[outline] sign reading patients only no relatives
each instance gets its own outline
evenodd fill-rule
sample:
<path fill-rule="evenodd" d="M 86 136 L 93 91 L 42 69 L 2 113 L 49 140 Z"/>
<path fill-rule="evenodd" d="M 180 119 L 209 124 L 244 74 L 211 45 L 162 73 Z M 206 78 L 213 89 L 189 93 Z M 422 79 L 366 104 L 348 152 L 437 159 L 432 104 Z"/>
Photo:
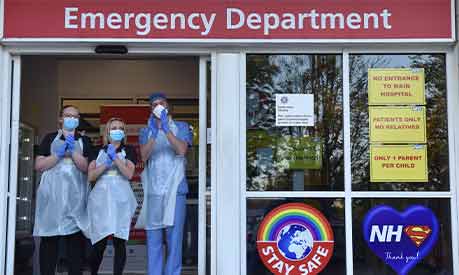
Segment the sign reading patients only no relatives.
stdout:
<path fill-rule="evenodd" d="M 276 126 L 314 126 L 314 96 L 311 94 L 276 94 Z"/>

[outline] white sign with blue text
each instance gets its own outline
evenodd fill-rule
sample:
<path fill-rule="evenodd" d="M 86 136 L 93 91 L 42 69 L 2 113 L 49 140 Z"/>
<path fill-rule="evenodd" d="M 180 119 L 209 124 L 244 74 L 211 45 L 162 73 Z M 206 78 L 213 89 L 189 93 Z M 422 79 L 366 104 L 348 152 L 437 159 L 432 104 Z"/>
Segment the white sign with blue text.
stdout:
<path fill-rule="evenodd" d="M 276 127 L 295 126 L 314 126 L 314 95 L 310 94 L 276 94 Z"/>

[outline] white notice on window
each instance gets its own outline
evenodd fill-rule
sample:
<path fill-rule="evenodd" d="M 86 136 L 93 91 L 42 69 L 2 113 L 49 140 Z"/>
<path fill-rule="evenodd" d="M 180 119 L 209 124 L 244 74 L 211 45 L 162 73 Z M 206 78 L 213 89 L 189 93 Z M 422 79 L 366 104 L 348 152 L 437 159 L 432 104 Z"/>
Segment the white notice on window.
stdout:
<path fill-rule="evenodd" d="M 314 126 L 314 95 L 310 94 L 276 94 L 276 126 Z"/>

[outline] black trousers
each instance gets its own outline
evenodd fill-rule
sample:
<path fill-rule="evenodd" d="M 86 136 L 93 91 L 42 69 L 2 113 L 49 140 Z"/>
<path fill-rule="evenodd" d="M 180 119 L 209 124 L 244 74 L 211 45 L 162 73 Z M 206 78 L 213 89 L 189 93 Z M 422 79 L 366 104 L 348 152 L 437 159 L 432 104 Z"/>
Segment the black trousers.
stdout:
<path fill-rule="evenodd" d="M 85 241 L 84 237 L 81 232 L 79 232 L 69 235 L 61 236 L 41 237 L 40 240 L 39 256 L 40 266 L 40 275 L 55 275 L 58 255 L 58 249 L 59 239 L 63 238 L 66 243 L 67 252 L 68 268 L 68 275 L 82 275 L 82 271 L 81 269 L 83 258 L 83 252 Z"/>
<path fill-rule="evenodd" d="M 125 266 L 126 260 L 126 240 L 114 237 L 113 238 L 113 243 L 115 252 L 114 257 L 113 275 L 122 275 Z M 97 275 L 100 265 L 102 261 L 104 252 L 107 245 L 108 236 L 93 245 L 90 260 L 91 275 Z"/>

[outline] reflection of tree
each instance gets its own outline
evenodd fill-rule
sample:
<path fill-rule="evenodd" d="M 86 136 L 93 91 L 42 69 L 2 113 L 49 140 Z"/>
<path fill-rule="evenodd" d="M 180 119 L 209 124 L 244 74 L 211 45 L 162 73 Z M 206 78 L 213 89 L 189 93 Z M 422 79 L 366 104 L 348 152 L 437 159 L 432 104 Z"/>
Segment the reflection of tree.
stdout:
<path fill-rule="evenodd" d="M 313 174 L 317 184 L 322 184 L 327 189 L 342 189 L 343 161 L 342 103 L 342 83 L 340 59 L 333 55 L 254 55 L 247 58 L 247 119 L 248 135 L 247 166 L 248 188 L 254 190 L 289 189 L 291 171 L 287 170 L 288 162 L 284 159 L 278 159 L 273 155 L 283 156 L 294 150 L 285 140 L 277 137 L 297 137 L 310 136 L 320 140 L 323 145 L 323 162 L 321 170 L 309 170 L 309 174 Z M 314 94 L 314 103 L 315 127 L 275 127 L 275 95 L 283 93 L 304 94 Z M 260 139 L 270 137 L 268 142 L 260 142 Z M 253 146 L 258 140 L 259 146 Z M 336 187 L 339 183 L 342 187 Z M 264 150 L 264 154 L 259 151 Z"/>
<path fill-rule="evenodd" d="M 351 165 L 353 180 L 353 184 L 363 184 L 369 182 L 369 140 L 368 117 L 368 97 L 367 93 L 368 85 L 367 79 L 368 75 L 368 69 L 370 68 L 383 66 L 386 62 L 383 57 L 377 56 L 372 59 L 365 59 L 361 56 L 353 56 L 350 60 L 350 95 L 351 125 L 350 129 L 351 147 Z"/>
<path fill-rule="evenodd" d="M 429 181 L 431 184 L 425 188 L 433 191 L 440 189 L 442 184 L 446 188 L 448 188 L 449 177 L 448 154 L 447 110 L 446 87 L 446 83 L 445 60 L 443 55 L 433 55 L 423 56 L 418 55 L 410 57 L 412 68 L 424 68 L 425 72 L 426 90 L 426 102 L 427 108 L 426 112 L 427 120 L 428 158 L 429 164 Z"/>
<path fill-rule="evenodd" d="M 401 55 L 386 56 L 382 55 L 355 55 L 350 58 L 350 80 L 351 136 L 352 182 L 356 190 L 433 190 L 448 190 L 448 149 L 446 91 L 446 82 L 445 61 L 443 55 L 415 55 L 411 56 Z M 367 83 L 367 72 L 369 68 L 398 68 L 396 67 L 425 68 L 425 85 L 427 125 L 428 155 L 429 179 L 430 184 L 419 185 L 411 183 L 380 183 L 370 184 L 369 165 L 369 135 Z"/>

